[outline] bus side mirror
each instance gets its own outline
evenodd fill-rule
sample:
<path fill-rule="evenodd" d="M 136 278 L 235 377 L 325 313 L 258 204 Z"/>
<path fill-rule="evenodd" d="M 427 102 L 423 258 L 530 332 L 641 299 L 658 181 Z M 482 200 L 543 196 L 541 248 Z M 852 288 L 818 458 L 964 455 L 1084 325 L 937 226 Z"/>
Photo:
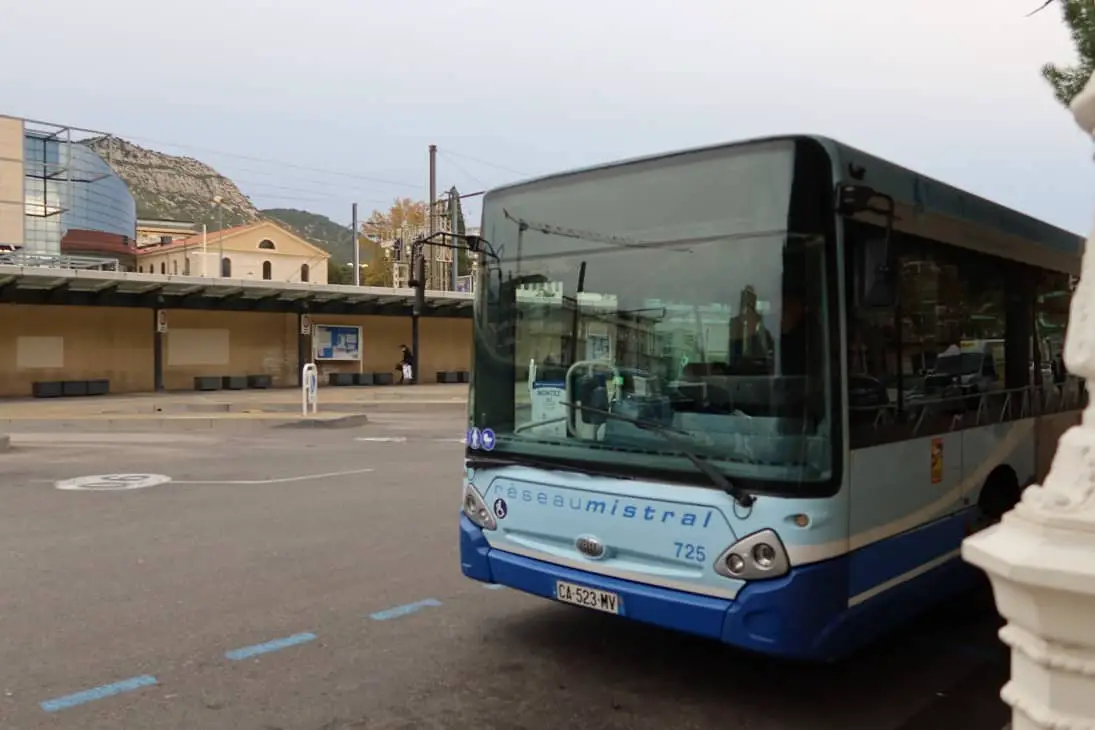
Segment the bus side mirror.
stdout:
<path fill-rule="evenodd" d="M 855 252 L 854 270 L 856 274 L 855 293 L 857 305 L 872 308 L 889 308 L 895 306 L 897 298 L 897 283 L 892 244 L 893 223 L 896 217 L 895 203 L 892 197 L 863 184 L 853 183 L 840 183 L 835 190 L 835 209 L 838 214 L 845 217 L 851 217 L 861 213 L 871 213 L 882 217 L 884 221 L 884 236 L 865 238 Z"/>

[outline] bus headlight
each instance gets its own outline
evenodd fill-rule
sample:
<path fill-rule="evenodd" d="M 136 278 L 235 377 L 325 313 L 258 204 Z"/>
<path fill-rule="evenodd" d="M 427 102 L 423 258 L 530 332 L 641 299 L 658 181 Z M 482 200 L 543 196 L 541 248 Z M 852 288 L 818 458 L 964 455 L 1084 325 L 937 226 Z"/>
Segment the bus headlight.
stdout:
<path fill-rule="evenodd" d="M 497 525 L 495 518 L 491 513 L 484 499 L 477 489 L 470 483 L 465 483 L 463 490 L 463 502 L 462 509 L 464 513 L 470 520 L 483 529 L 492 530 L 496 529 Z"/>
<path fill-rule="evenodd" d="M 788 557 L 781 540 L 773 530 L 765 529 L 741 539 L 728 548 L 716 559 L 714 567 L 717 573 L 729 578 L 752 581 L 776 578 L 786 574 L 790 568 Z"/>

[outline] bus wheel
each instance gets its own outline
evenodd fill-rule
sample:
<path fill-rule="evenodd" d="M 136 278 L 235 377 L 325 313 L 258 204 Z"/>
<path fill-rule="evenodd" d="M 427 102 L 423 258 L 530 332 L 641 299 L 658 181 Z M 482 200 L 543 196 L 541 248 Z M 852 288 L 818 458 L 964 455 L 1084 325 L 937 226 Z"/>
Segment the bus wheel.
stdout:
<path fill-rule="evenodd" d="M 978 506 L 981 514 L 977 526 L 978 530 L 999 522 L 1002 516 L 1017 505 L 1022 493 L 1016 473 L 1010 466 L 1000 465 L 988 476 L 978 499 Z"/>

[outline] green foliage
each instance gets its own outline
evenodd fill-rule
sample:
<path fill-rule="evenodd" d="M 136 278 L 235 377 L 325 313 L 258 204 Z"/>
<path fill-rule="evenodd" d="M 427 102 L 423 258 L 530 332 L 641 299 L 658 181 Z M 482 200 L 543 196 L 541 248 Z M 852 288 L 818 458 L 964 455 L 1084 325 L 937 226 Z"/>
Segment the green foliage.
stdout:
<path fill-rule="evenodd" d="M 1054 64 L 1046 64 L 1042 69 L 1042 75 L 1052 88 L 1056 99 L 1067 107 L 1075 97 L 1084 87 L 1095 70 L 1095 3 L 1091 0 L 1060 0 L 1065 23 L 1069 27 L 1071 36 L 1079 58 L 1078 64 L 1070 66 L 1060 67 Z"/>
<path fill-rule="evenodd" d="M 277 208 L 260 211 L 263 216 L 285 226 L 306 240 L 330 253 L 334 264 L 346 264 L 352 260 L 351 230 L 349 226 L 340 225 L 326 216 L 302 210 Z"/>
<path fill-rule="evenodd" d="M 449 202 L 447 206 L 447 214 L 451 220 L 455 217 L 455 222 L 454 230 L 457 235 L 464 235 L 466 231 L 465 221 L 462 206 L 462 202 L 459 197 L 459 194 L 454 187 L 450 193 Z"/>
<path fill-rule="evenodd" d="M 393 274 L 392 263 L 385 254 L 380 244 L 363 236 L 358 240 L 361 247 L 360 262 L 366 266 L 362 269 L 361 284 L 367 286 L 391 287 L 393 283 Z"/>
<path fill-rule="evenodd" d="M 376 236 L 382 239 L 397 235 L 396 231 L 404 226 L 413 228 L 424 226 L 426 222 L 427 203 L 420 201 L 416 201 L 406 197 L 395 199 L 387 212 L 374 210 L 361 227 L 366 234 Z"/>
<path fill-rule="evenodd" d="M 332 259 L 328 259 L 327 265 L 328 267 L 328 284 L 346 284 L 348 285 L 353 283 L 352 268 L 341 263 L 337 263 Z"/>
<path fill-rule="evenodd" d="M 462 202 L 457 191 L 455 198 L 455 206 L 450 202 L 447 206 L 446 214 L 451 218 L 455 215 L 455 232 L 459 235 L 464 235 L 466 232 L 466 224 L 462 206 Z M 466 249 L 461 249 L 458 254 L 458 275 L 462 276 L 470 274 L 472 270 L 471 256 Z"/>

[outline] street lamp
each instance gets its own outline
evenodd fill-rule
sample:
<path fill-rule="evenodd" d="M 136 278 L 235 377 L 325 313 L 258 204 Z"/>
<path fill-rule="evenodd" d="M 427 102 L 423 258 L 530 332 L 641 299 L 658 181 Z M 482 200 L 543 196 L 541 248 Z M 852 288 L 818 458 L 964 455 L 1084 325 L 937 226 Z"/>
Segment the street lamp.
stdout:
<path fill-rule="evenodd" d="M 223 278 L 224 274 L 223 228 L 223 198 L 219 195 L 215 195 L 212 199 L 211 204 L 217 209 L 218 225 L 218 266 L 219 276 Z"/>

